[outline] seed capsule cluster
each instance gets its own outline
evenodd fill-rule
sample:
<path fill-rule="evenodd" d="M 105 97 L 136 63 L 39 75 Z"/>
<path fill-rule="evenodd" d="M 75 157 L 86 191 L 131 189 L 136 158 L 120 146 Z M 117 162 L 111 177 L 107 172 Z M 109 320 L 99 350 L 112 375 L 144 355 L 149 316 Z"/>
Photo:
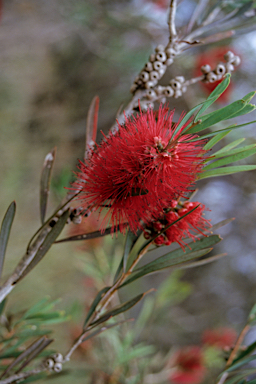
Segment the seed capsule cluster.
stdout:
<path fill-rule="evenodd" d="M 50 371 L 61 372 L 62 370 L 63 357 L 62 354 L 58 353 L 55 354 L 47 358 L 44 363 L 45 367 Z"/>
<path fill-rule="evenodd" d="M 216 81 L 221 80 L 223 76 L 227 73 L 230 73 L 236 69 L 234 68 L 240 64 L 240 58 L 230 51 L 229 51 L 224 55 L 225 63 L 219 63 L 213 71 L 208 63 L 200 68 L 204 76 L 203 82 L 208 83 L 212 83 Z"/>
<path fill-rule="evenodd" d="M 132 94 L 139 88 L 143 88 L 150 89 L 157 85 L 158 81 L 164 74 L 166 70 L 167 66 L 172 65 L 174 56 L 178 54 L 178 48 L 175 44 L 171 47 L 165 47 L 162 45 L 158 45 L 155 50 L 155 53 L 150 55 L 149 60 L 145 65 L 143 69 L 140 73 L 136 78 L 130 90 Z"/>
<path fill-rule="evenodd" d="M 163 103 L 165 102 L 167 97 L 172 97 L 177 98 L 181 96 L 185 92 L 186 92 L 187 88 L 185 85 L 185 78 L 182 76 L 176 76 L 175 78 L 171 80 L 167 86 L 163 86 L 159 85 L 157 86 L 153 89 L 149 89 L 146 94 L 146 96 L 147 100 L 151 101 L 152 100 L 153 101 L 157 99 L 161 102 Z"/>

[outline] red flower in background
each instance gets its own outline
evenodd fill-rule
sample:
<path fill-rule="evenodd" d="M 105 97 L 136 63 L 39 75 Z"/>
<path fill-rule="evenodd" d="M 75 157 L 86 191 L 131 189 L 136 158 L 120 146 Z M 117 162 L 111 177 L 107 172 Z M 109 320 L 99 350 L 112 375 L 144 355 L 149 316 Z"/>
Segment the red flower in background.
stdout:
<path fill-rule="evenodd" d="M 77 173 L 77 180 L 73 185 L 74 189 L 81 190 L 80 198 L 82 207 L 90 210 L 108 208 L 108 212 L 104 220 L 102 227 L 106 225 L 109 220 L 115 230 L 120 223 L 128 222 L 132 231 L 141 228 L 141 220 L 146 223 L 159 216 L 159 212 L 170 205 L 172 200 L 191 190 L 191 185 L 196 181 L 198 173 L 203 169 L 203 146 L 205 142 L 200 139 L 190 142 L 198 136 L 183 133 L 186 125 L 182 126 L 174 135 L 177 124 L 172 123 L 174 111 L 169 112 L 160 107 L 156 118 L 152 109 L 145 112 L 141 112 L 135 117 L 127 118 L 123 126 L 119 125 L 119 131 L 115 133 L 110 133 L 94 151 L 92 150 L 88 158 L 84 163 L 80 161 L 80 173 Z"/>
<path fill-rule="evenodd" d="M 212 49 L 205 52 L 201 53 L 197 55 L 195 66 L 195 77 L 202 75 L 201 68 L 203 66 L 207 64 L 208 64 L 214 69 L 218 63 L 223 62 L 224 62 L 224 55 L 231 49 L 228 47 L 217 47 Z M 208 83 L 200 82 L 200 84 L 204 89 L 205 90 L 207 95 L 209 95 L 222 80 L 217 81 L 212 83 Z M 225 91 L 218 99 L 218 101 L 225 103 L 229 101 L 232 90 L 232 84 L 230 84 L 228 88 Z"/>
<path fill-rule="evenodd" d="M 212 330 L 208 330 L 204 331 L 202 338 L 202 342 L 205 344 L 212 346 L 216 346 L 218 348 L 223 348 L 227 347 L 229 348 L 233 346 L 237 338 L 237 333 L 234 329 L 230 328 L 217 328 L 219 329 Z"/>
<path fill-rule="evenodd" d="M 174 384 L 200 384 L 203 380 L 206 373 L 206 369 L 204 365 L 204 358 L 202 352 L 200 348 L 196 346 L 187 347 L 182 349 L 178 351 L 174 357 L 173 364 L 174 369 L 169 378 L 170 382 Z"/>

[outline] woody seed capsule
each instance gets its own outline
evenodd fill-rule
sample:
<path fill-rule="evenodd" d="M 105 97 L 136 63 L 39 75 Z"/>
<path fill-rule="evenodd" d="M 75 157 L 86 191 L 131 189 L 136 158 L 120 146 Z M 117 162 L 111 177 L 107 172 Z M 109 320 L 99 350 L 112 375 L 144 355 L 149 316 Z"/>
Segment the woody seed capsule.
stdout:
<path fill-rule="evenodd" d="M 224 59 L 228 62 L 232 60 L 232 58 L 233 60 L 235 56 L 233 52 L 229 51 L 224 55 Z"/>
<path fill-rule="evenodd" d="M 150 72 L 151 71 L 153 70 L 153 66 L 151 62 L 147 62 L 145 65 L 145 70 Z"/>
<path fill-rule="evenodd" d="M 206 79 L 207 81 L 211 83 L 216 81 L 217 79 L 217 75 L 215 73 L 211 72 L 207 74 Z"/>
<path fill-rule="evenodd" d="M 165 62 L 165 61 L 167 57 L 165 52 L 163 51 L 159 52 L 156 54 L 156 60 L 161 62 Z"/>
<path fill-rule="evenodd" d="M 172 97 L 174 95 L 174 91 L 172 87 L 171 86 L 167 86 L 164 91 L 164 95 L 168 97 Z"/>
<path fill-rule="evenodd" d="M 163 65 L 162 62 L 158 61 L 155 61 L 153 64 L 153 68 L 157 71 L 161 69 L 162 69 Z"/>
<path fill-rule="evenodd" d="M 182 87 L 180 82 L 175 80 L 171 80 L 170 83 L 171 87 L 176 90 L 181 89 L 181 87 Z"/>
<path fill-rule="evenodd" d="M 159 79 L 160 77 L 158 72 L 156 71 L 151 71 L 149 77 L 150 75 L 150 80 L 154 81 Z"/>
<path fill-rule="evenodd" d="M 215 73 L 218 75 L 224 75 L 226 71 L 226 69 L 224 65 L 220 63 L 221 64 L 218 64 L 215 70 Z"/>
<path fill-rule="evenodd" d="M 149 73 L 144 71 L 142 71 L 140 75 L 141 79 L 143 82 L 147 82 L 149 79 Z"/>

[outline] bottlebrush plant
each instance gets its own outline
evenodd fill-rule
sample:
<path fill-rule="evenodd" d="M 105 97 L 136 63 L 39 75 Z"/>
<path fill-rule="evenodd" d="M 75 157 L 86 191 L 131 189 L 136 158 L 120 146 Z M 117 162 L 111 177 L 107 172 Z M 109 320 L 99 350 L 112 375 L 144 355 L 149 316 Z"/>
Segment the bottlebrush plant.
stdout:
<path fill-rule="evenodd" d="M 187 80 L 180 74 L 164 84 L 167 67 L 174 65 L 177 56 L 186 54 L 187 49 L 232 36 L 235 28 L 255 26 L 255 3 L 246 1 L 240 2 L 199 2 L 187 24 L 177 33 L 176 26 L 176 0 L 171 0 L 168 19 L 169 39 L 166 45 L 158 45 L 147 61 L 131 86 L 132 97 L 129 103 L 119 111 L 117 118 L 107 135 L 102 135 L 101 143 L 96 143 L 99 99 L 96 95 L 92 101 L 87 117 L 85 157 L 79 161 L 76 179 L 67 190 L 66 196 L 51 216 L 46 218 L 47 205 L 52 171 L 55 158 L 55 149 L 49 152 L 44 161 L 40 184 L 40 211 L 41 227 L 37 229 L 27 245 L 24 255 L 11 275 L 0 287 L 1 339 L 1 363 L 0 384 L 19 383 L 45 379 L 53 373 L 60 373 L 84 342 L 98 335 L 102 338 L 108 329 L 113 344 L 105 358 L 117 351 L 118 363 L 111 372 L 97 374 L 98 366 L 84 382 L 93 383 L 202 383 L 207 379 L 204 355 L 199 347 L 192 347 L 173 353 L 173 367 L 163 364 L 161 372 L 155 373 L 146 372 L 146 365 L 150 367 L 149 354 L 156 354 L 154 348 L 136 343 L 142 325 L 147 325 L 140 318 L 127 333 L 124 344 L 118 344 L 123 335 L 114 328 L 131 321 L 122 315 L 142 300 L 152 289 L 138 293 L 124 302 L 118 302 L 119 289 L 143 277 L 168 268 L 172 270 L 190 268 L 216 261 L 225 254 L 211 255 L 212 248 L 223 239 L 213 232 L 233 220 L 228 218 L 214 225 L 205 216 L 206 206 L 199 201 L 193 201 L 198 180 L 256 170 L 256 164 L 229 165 L 256 154 L 256 143 L 240 147 L 241 140 L 235 140 L 214 152 L 213 147 L 234 130 L 256 122 L 252 121 L 239 124 L 226 122 L 256 110 L 250 102 L 256 92 L 251 92 L 225 107 L 208 110 L 225 91 L 229 85 L 231 73 L 240 62 L 239 57 L 229 51 L 224 54 L 223 61 L 217 63 L 215 69 L 205 63 L 201 68 L 201 75 Z M 45 348 L 53 341 L 41 326 L 68 320 L 68 316 L 60 311 L 53 310 L 55 304 L 39 297 L 39 302 L 22 313 L 9 314 L 5 307 L 7 297 L 19 283 L 44 257 L 54 244 L 72 241 L 89 240 L 112 234 L 111 242 L 115 242 L 118 231 L 126 236 L 122 256 L 118 261 L 111 260 L 107 278 L 108 284 L 99 290 L 93 299 L 79 332 L 67 352 L 50 351 Z M 223 371 L 216 379 L 217 384 L 255 383 L 255 369 L 245 366 L 255 359 L 256 341 L 243 348 L 244 337 L 255 321 L 255 308 L 253 308 L 244 329 L 230 348 L 228 355 L 223 357 Z M 198 82 L 211 83 L 220 82 L 207 99 L 181 115 L 178 121 L 174 120 L 173 98 L 183 97 L 188 87 Z M 0 237 L 0 272 L 2 272 L 8 240 L 15 214 L 16 205 L 13 201 L 9 206 L 2 222 Z M 100 215 L 100 230 L 77 234 L 59 239 L 64 227 L 78 223 L 96 213 Z M 166 299 L 156 298 L 155 312 L 168 304 Z M 143 363 L 131 367 L 130 362 L 138 357 L 146 357 Z M 111 258 L 104 254 L 104 246 L 99 242 L 98 258 Z M 154 304 L 141 309 L 147 311 L 147 318 L 154 315 Z M 185 288 L 177 279 L 177 286 Z M 160 257 L 157 252 L 160 248 L 163 252 Z"/>

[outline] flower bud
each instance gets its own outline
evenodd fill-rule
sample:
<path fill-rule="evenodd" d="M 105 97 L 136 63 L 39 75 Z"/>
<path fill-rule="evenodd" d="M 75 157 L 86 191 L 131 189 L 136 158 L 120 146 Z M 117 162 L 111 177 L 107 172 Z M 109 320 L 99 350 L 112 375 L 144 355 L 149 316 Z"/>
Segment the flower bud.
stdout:
<path fill-rule="evenodd" d="M 166 54 L 168 58 L 171 58 L 176 55 L 176 51 L 172 48 L 167 48 L 165 51 Z"/>
<path fill-rule="evenodd" d="M 164 90 L 164 87 L 160 85 L 158 85 L 155 90 L 157 94 L 158 95 L 159 95 L 163 94 Z"/>
<path fill-rule="evenodd" d="M 165 47 L 164 46 L 160 44 L 161 45 L 159 45 L 155 48 L 155 52 L 158 53 L 159 52 L 163 52 Z"/>
<path fill-rule="evenodd" d="M 172 64 L 173 63 L 173 59 L 172 58 L 168 58 L 165 62 L 165 65 L 168 66 Z"/>
<path fill-rule="evenodd" d="M 182 91 L 180 90 L 176 90 L 174 96 L 175 99 L 181 97 L 182 95 Z"/>
<path fill-rule="evenodd" d="M 230 63 L 227 63 L 226 66 L 226 71 L 229 73 L 233 71 L 234 71 L 234 65 Z"/>
<path fill-rule="evenodd" d="M 241 60 L 239 56 L 235 56 L 233 60 L 232 59 L 231 64 L 235 65 L 233 66 L 238 66 L 241 62 Z"/>
<path fill-rule="evenodd" d="M 229 51 L 224 55 L 224 59 L 228 62 L 229 62 L 234 59 L 235 56 L 233 52 Z"/>
<path fill-rule="evenodd" d="M 211 70 L 211 66 L 208 64 L 204 65 L 201 67 L 201 72 L 204 74 L 208 74 Z"/>
<path fill-rule="evenodd" d="M 153 81 L 149 81 L 145 83 L 145 88 L 148 89 L 152 88 L 154 86 L 154 82 Z"/>
<path fill-rule="evenodd" d="M 184 76 L 177 76 L 176 75 L 175 80 L 181 83 L 184 83 L 185 81 L 185 80 Z"/>

